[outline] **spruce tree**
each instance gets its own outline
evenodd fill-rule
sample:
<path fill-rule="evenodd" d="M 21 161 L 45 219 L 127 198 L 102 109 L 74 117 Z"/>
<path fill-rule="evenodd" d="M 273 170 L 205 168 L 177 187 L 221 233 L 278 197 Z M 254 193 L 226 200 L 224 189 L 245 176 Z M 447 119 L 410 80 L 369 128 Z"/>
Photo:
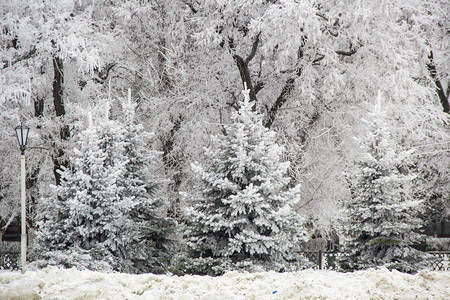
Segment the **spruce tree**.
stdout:
<path fill-rule="evenodd" d="M 195 164 L 191 167 L 202 182 L 202 194 L 195 202 L 192 212 L 189 246 L 196 257 L 217 259 L 222 262 L 223 268 L 228 269 L 246 265 L 250 267 L 257 265 L 266 269 L 286 269 L 286 262 L 293 259 L 292 250 L 305 236 L 302 218 L 293 211 L 293 207 L 300 199 L 298 186 L 288 189 L 290 178 L 285 176 L 290 162 L 282 162 L 281 158 L 284 148 L 276 144 L 275 133 L 262 126 L 261 116 L 252 110 L 253 103 L 249 100 L 249 90 L 244 90 L 244 101 L 240 101 L 240 109 L 231 116 L 232 124 L 224 126 L 226 134 L 212 137 L 212 145 L 204 151 L 207 161 L 206 165 Z M 215 271 L 205 270 L 211 274 Z"/>
<path fill-rule="evenodd" d="M 412 181 L 415 177 L 410 170 L 411 166 L 410 157 L 412 150 L 406 151 L 397 150 L 391 141 L 389 129 L 386 120 L 386 113 L 382 111 L 380 101 L 373 112 L 369 114 L 369 120 L 365 121 L 370 129 L 366 135 L 358 139 L 362 152 L 361 156 L 356 162 L 355 170 L 347 173 L 347 179 L 351 186 L 351 199 L 344 203 L 345 211 L 348 219 L 344 226 L 344 231 L 348 239 L 344 244 L 343 251 L 350 255 L 341 258 L 341 265 L 344 270 L 353 270 L 379 266 L 385 266 L 389 268 L 407 272 L 413 272 L 425 264 L 423 253 L 410 247 L 423 239 L 418 232 L 422 222 L 416 215 L 422 201 L 412 198 L 411 185 Z"/>
<path fill-rule="evenodd" d="M 130 226 L 126 213 L 132 204 L 128 203 L 126 208 L 119 197 L 120 188 L 117 184 L 117 178 L 125 172 L 125 161 L 116 160 L 120 150 L 115 148 L 124 144 L 115 145 L 114 141 L 122 132 L 108 120 L 103 128 L 93 125 L 91 121 L 89 127 L 79 134 L 78 141 L 79 146 L 73 150 L 73 156 L 71 160 L 71 168 L 66 168 L 61 174 L 61 185 L 56 187 L 58 198 L 54 197 L 46 200 L 48 208 L 46 219 L 38 223 L 36 244 L 33 250 L 38 266 L 53 265 L 101 270 L 121 270 L 125 264 L 132 265 L 122 257 L 116 257 L 118 252 L 124 252 L 123 246 L 132 241 L 132 236 L 122 236 L 124 228 Z M 111 136 L 115 130 L 116 137 Z"/>
<path fill-rule="evenodd" d="M 148 167 L 155 158 L 156 152 L 146 149 L 146 142 L 149 136 L 140 125 L 134 124 L 134 106 L 130 100 L 124 106 L 125 122 L 106 119 L 93 126 L 91 121 L 89 127 L 79 134 L 79 148 L 74 149 L 71 168 L 62 172 L 62 183 L 57 189 L 58 198 L 47 199 L 47 205 L 51 208 L 46 220 L 40 222 L 34 251 L 37 266 L 54 265 L 92 269 L 111 270 L 136 273 L 145 272 L 162 272 L 165 268 L 162 258 L 168 255 L 165 247 L 168 241 L 167 237 L 173 227 L 166 219 L 158 217 L 158 210 L 163 203 L 153 197 L 158 184 L 150 177 Z"/>
<path fill-rule="evenodd" d="M 136 104 L 131 99 L 131 89 L 128 92 L 128 101 L 122 103 L 123 113 L 124 118 L 123 122 L 124 128 L 124 153 L 127 160 L 125 167 L 126 171 L 123 177 L 120 178 L 119 185 L 123 187 L 122 194 L 124 198 L 129 197 L 136 205 L 130 213 L 131 220 L 139 224 L 139 229 L 140 235 L 133 247 L 134 264 L 137 272 L 146 272 L 161 273 L 166 271 L 170 258 L 169 246 L 172 244 L 168 236 L 173 233 L 175 228 L 174 222 L 167 218 L 161 216 L 161 209 L 164 205 L 162 198 L 157 197 L 157 192 L 163 182 L 152 177 L 152 170 L 149 168 L 154 165 L 154 162 L 161 153 L 149 149 L 147 143 L 155 134 L 146 132 L 141 124 L 136 124 L 134 119 Z"/>

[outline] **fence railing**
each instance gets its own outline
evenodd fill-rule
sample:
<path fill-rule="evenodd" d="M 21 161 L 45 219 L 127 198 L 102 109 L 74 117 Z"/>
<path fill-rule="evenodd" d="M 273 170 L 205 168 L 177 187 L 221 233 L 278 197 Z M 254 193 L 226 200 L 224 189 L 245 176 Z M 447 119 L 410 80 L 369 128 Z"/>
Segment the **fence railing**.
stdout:
<path fill-rule="evenodd" d="M 337 257 L 345 255 L 346 254 L 342 252 L 328 251 L 322 251 L 318 250 L 320 251 L 296 251 L 296 253 L 304 257 L 314 264 L 313 270 L 314 269 L 318 269 L 337 270 L 338 266 L 336 262 Z"/>
<path fill-rule="evenodd" d="M 19 259 L 20 261 L 20 253 L 16 252 L 0 252 L 0 270 L 19 270 L 20 268 Z"/>
<path fill-rule="evenodd" d="M 0 270 L 19 270 L 20 268 L 20 243 L 16 242 L 0 242 Z"/>
<path fill-rule="evenodd" d="M 450 252 L 430 251 L 426 253 L 433 255 L 432 266 L 431 265 L 432 270 L 441 271 L 450 271 Z"/>
<path fill-rule="evenodd" d="M 338 270 L 339 267 L 336 261 L 338 257 L 347 255 L 343 252 L 327 251 L 296 251 L 296 253 L 304 257 L 314 264 L 313 269 Z M 7 247 L 2 246 L 0 242 L 0 270 L 20 270 L 20 251 L 18 245 L 20 243 L 7 243 L 14 245 Z M 433 258 L 431 264 L 431 270 L 440 271 L 450 271 L 450 252 L 430 251 L 426 253 L 432 254 Z"/>
<path fill-rule="evenodd" d="M 304 257 L 314 264 L 313 269 L 339 270 L 339 267 L 336 261 L 337 257 L 344 256 L 348 254 L 343 252 L 327 251 L 296 251 L 296 253 Z M 450 252 L 431 251 L 426 252 L 434 257 L 431 262 L 430 269 L 436 271 L 450 271 Z"/>

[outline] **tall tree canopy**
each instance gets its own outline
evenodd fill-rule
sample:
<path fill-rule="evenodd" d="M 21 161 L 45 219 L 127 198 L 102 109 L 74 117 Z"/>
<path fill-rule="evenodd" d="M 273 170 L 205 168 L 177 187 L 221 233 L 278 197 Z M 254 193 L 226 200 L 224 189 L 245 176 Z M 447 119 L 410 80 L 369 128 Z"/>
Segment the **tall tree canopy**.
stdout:
<path fill-rule="evenodd" d="M 137 100 L 136 119 L 156 135 L 152 146 L 162 152 L 162 169 L 170 182 L 163 196 L 168 200 L 167 213 L 183 222 L 184 199 L 179 194 L 193 189 L 193 176 L 189 165 L 203 155 L 202 149 L 209 144 L 209 136 L 220 132 L 239 106 L 239 93 L 245 81 L 249 88 L 254 110 L 262 115 L 264 126 L 277 132 L 277 143 L 287 148 L 284 157 L 292 162 L 287 174 L 302 185 L 299 212 L 308 217 L 317 235 L 327 236 L 337 228 L 338 202 L 351 196 L 341 170 L 351 165 L 358 148 L 352 138 L 363 130 L 364 126 L 360 119 L 366 115 L 378 92 L 382 92 L 394 142 L 409 148 L 420 145 L 413 159 L 419 170 L 416 194 L 421 195 L 431 187 L 434 191 L 427 201 L 435 207 L 444 207 L 450 190 L 445 181 L 448 176 L 449 119 L 448 108 L 448 29 L 445 0 L 416 0 L 384 1 L 358 0 L 345 1 L 229 0 L 207 1 L 185 0 L 163 1 L 55 0 L 4 1 L 0 2 L 0 70 L 0 158 L 2 167 L 0 173 L 0 217 L 7 225 L 17 213 L 16 188 L 18 170 L 13 129 L 21 120 L 32 126 L 30 145 L 40 149 L 30 149 L 27 164 L 27 181 L 31 211 L 40 197 L 49 194 L 48 183 L 61 184 L 58 170 L 69 166 L 77 133 L 83 129 L 81 120 L 87 109 L 100 107 L 104 99 L 120 99 L 130 86 Z M 111 107 L 112 119 L 121 115 L 118 105 Z M 435 218 L 442 220 L 447 213 L 444 208 Z M 31 217 L 28 224 L 35 226 Z"/>

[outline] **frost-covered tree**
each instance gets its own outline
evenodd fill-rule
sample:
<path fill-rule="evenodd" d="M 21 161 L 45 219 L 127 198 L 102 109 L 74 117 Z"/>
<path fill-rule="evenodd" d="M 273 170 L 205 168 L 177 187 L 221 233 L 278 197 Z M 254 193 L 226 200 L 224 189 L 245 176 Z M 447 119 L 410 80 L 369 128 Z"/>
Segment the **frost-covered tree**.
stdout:
<path fill-rule="evenodd" d="M 27 160 L 27 190 L 31 205 L 49 191 L 47 181 L 59 182 L 59 165 L 67 165 L 85 107 L 92 107 L 110 84 L 112 95 L 119 94 L 131 85 L 139 105 L 135 116 L 145 127 L 156 133 L 152 147 L 162 151 L 163 170 L 170 183 L 163 193 L 171 202 L 167 214 L 183 220 L 182 208 L 187 204 L 179 195 L 194 188 L 190 163 L 198 159 L 211 134 L 219 133 L 220 127 L 204 125 L 225 121 L 236 108 L 241 83 L 246 82 L 257 111 L 261 113 L 265 126 L 277 132 L 278 142 L 285 146 L 284 159 L 291 161 L 289 175 L 302 183 L 300 212 L 309 218 L 318 236 L 329 237 L 339 218 L 338 201 L 351 195 L 341 171 L 353 160 L 355 149 L 351 137 L 363 130 L 358 121 L 366 112 L 365 99 L 375 99 L 377 90 L 382 90 L 386 97 L 385 108 L 391 120 L 395 120 L 395 141 L 408 148 L 418 145 L 448 142 L 448 108 L 448 38 L 446 22 L 445 0 L 410 0 L 388 1 L 356 0 L 343 1 L 329 0 L 300 1 L 232 0 L 201 1 L 187 0 L 156 1 L 124 0 L 2 0 L 0 6 L 0 124 L 0 165 L 7 166 L 0 170 L 0 216 L 7 224 L 17 213 L 15 164 L 15 140 L 10 130 L 23 120 L 33 129 L 33 146 L 42 146 L 50 151 L 31 150 Z M 424 181 L 418 192 L 427 191 L 431 182 L 446 183 L 447 143 L 432 147 L 444 155 L 416 155 L 417 166 L 423 166 Z M 446 197 L 439 184 L 432 187 L 438 193 L 430 199 L 435 207 Z M 119 105 L 110 110 L 117 116 Z M 438 172 L 428 166 L 439 166 Z"/>
<path fill-rule="evenodd" d="M 310 216 L 318 233 L 326 237 L 338 218 L 338 201 L 350 196 L 341 171 L 352 160 L 355 154 L 351 137 L 361 130 L 357 121 L 366 111 L 362 99 L 375 99 L 377 90 L 383 90 L 387 96 L 386 109 L 398 123 L 398 142 L 403 143 L 403 137 L 410 137 L 416 143 L 432 143 L 432 139 L 423 132 L 438 131 L 442 108 L 436 95 L 427 65 L 432 48 L 439 77 L 443 83 L 448 76 L 445 71 L 446 51 L 445 19 L 435 12 L 442 10 L 442 1 L 419 0 L 385 1 L 356 0 L 348 1 L 267 1 L 244 0 L 186 1 L 176 0 L 163 3 L 132 1 L 136 6 L 119 20 L 123 21 L 130 50 L 121 61 L 130 68 L 130 75 L 141 95 L 140 108 L 157 135 L 167 173 L 173 180 L 171 190 L 174 200 L 179 191 L 191 189 L 192 177 L 188 165 L 200 155 L 203 146 L 207 145 L 209 135 L 217 133 L 216 128 L 203 124 L 216 123 L 226 120 L 237 105 L 235 100 L 240 91 L 235 88 L 245 81 L 249 87 L 251 100 L 255 100 L 256 109 L 263 115 L 263 123 L 277 132 L 281 143 L 286 147 L 285 155 L 291 162 L 291 175 L 302 183 L 300 212 Z M 438 42 L 434 42 L 436 31 L 440 31 Z M 136 77 L 135 70 L 144 75 Z"/>
<path fill-rule="evenodd" d="M 360 158 L 356 161 L 356 168 L 347 174 L 347 178 L 350 185 L 352 195 L 350 199 L 344 203 L 347 221 L 344 225 L 344 231 L 349 239 L 344 242 L 343 250 L 350 254 L 341 260 L 342 268 L 347 269 L 360 269 L 378 266 L 384 266 L 402 271 L 411 272 L 423 266 L 422 263 L 425 255 L 421 252 L 410 247 L 421 240 L 421 236 L 418 232 L 422 222 L 417 216 L 417 211 L 420 207 L 422 201 L 412 197 L 411 183 L 416 176 L 409 171 L 411 165 L 410 155 L 412 151 L 400 151 L 392 142 L 385 112 L 381 110 L 380 100 L 374 111 L 370 113 L 366 122 L 370 129 L 365 136 L 358 139 L 362 153 Z"/>
<path fill-rule="evenodd" d="M 154 165 L 155 159 L 160 156 L 160 153 L 149 149 L 147 143 L 154 135 L 146 132 L 141 124 L 135 124 L 135 111 L 137 104 L 132 102 L 131 97 L 131 90 L 128 91 L 128 101 L 122 103 L 124 119 L 123 121 L 124 131 L 124 154 L 127 160 L 123 177 L 119 178 L 118 182 L 119 186 L 123 186 L 121 193 L 122 197 L 131 199 L 136 205 L 130 213 L 131 220 L 144 225 L 139 228 L 140 234 L 140 243 L 146 246 L 139 245 L 136 250 L 140 251 L 139 255 L 135 257 L 134 262 L 138 272 L 163 272 L 170 259 L 169 252 L 167 247 L 170 243 L 168 236 L 174 231 L 174 224 L 171 220 L 161 217 L 161 209 L 165 204 L 163 200 L 156 195 L 162 181 L 152 177 L 152 170 L 149 168 Z"/>
<path fill-rule="evenodd" d="M 133 104 L 129 101 L 125 108 L 125 123 L 109 120 L 104 120 L 95 126 L 91 123 L 88 128 L 79 134 L 79 148 L 75 148 L 71 163 L 73 168 L 64 170 L 61 175 L 63 179 L 62 184 L 57 187 L 58 198 L 54 197 L 46 200 L 51 213 L 39 225 L 34 252 L 37 266 L 54 265 L 92 269 L 113 270 L 128 272 L 159 272 L 164 263 L 161 259 L 165 251 L 164 246 L 171 227 L 168 221 L 157 217 L 157 210 L 163 203 L 153 199 L 151 194 L 155 191 L 156 184 L 147 173 L 148 166 L 155 157 L 155 153 L 145 149 L 145 138 L 149 136 L 144 132 L 142 126 L 133 125 Z"/>
<path fill-rule="evenodd" d="M 292 207 L 299 202 L 300 185 L 288 189 L 290 178 L 285 176 L 290 162 L 282 162 L 283 147 L 276 144 L 275 133 L 262 126 L 261 116 L 252 110 L 254 103 L 250 101 L 249 90 L 244 90 L 245 100 L 240 102 L 240 109 L 232 115 L 232 124 L 223 126 L 226 133 L 212 138 L 212 145 L 205 150 L 207 161 L 206 165 L 192 164 L 193 170 L 203 183 L 202 194 L 194 203 L 191 222 L 189 246 L 197 258 L 218 258 L 222 261 L 231 263 L 236 267 L 241 266 L 254 267 L 254 263 L 264 268 L 286 269 L 283 263 L 293 259 L 291 250 L 305 238 L 305 230 L 302 223 L 303 218 L 293 212 Z M 234 268 L 231 264 L 227 268 Z"/>
<path fill-rule="evenodd" d="M 441 140 L 444 142 L 439 142 L 432 144 L 418 145 L 416 153 L 414 153 L 415 163 L 418 175 L 414 183 L 415 196 L 424 200 L 424 208 L 421 212 L 421 218 L 424 222 L 424 226 L 432 229 L 431 233 L 427 229 L 427 233 L 437 237 L 439 231 L 445 233 L 445 224 L 450 216 L 450 186 L 447 179 L 450 178 L 450 162 L 448 159 L 450 141 Z"/>
<path fill-rule="evenodd" d="M 17 163 L 16 142 L 9 132 L 22 121 L 31 128 L 30 132 L 31 142 L 27 157 L 27 223 L 31 228 L 35 228 L 34 217 L 39 199 L 49 193 L 49 181 L 60 182 L 60 166 L 68 166 L 69 156 L 75 139 L 70 138 L 78 132 L 79 115 L 72 105 L 80 102 L 87 108 L 86 101 L 97 99 L 109 74 L 111 53 L 109 45 L 114 44 L 113 53 L 118 53 L 118 43 L 113 41 L 112 28 L 103 24 L 110 22 L 103 16 L 109 12 L 110 5 L 106 1 L 100 2 L 69 0 L 25 0 L 21 1 L 5 0 L 0 3 L 0 138 L 0 165 L 5 166 L 0 173 L 0 223 L 7 226 L 17 214 L 18 208 L 16 178 L 18 173 L 14 168 Z"/>
<path fill-rule="evenodd" d="M 131 225 L 127 216 L 127 210 L 131 210 L 132 202 L 128 201 L 122 204 L 118 196 L 119 188 L 117 184 L 117 177 L 124 173 L 126 161 L 113 160 L 102 146 L 115 147 L 107 134 L 102 135 L 99 128 L 90 124 L 88 128 L 79 134 L 79 149 L 74 149 L 74 155 L 72 159 L 72 168 L 64 170 L 61 175 L 62 183 L 57 189 L 58 198 L 45 199 L 51 212 L 43 221 L 39 222 L 34 253 L 37 257 L 39 266 L 50 265 L 60 265 L 66 267 L 72 267 L 107 270 L 122 268 L 126 261 L 119 262 L 114 260 L 114 252 L 119 251 L 126 253 L 123 248 L 133 240 L 132 236 L 124 234 L 122 230 Z M 128 233 L 132 234 L 137 232 L 135 228 Z M 128 261 L 126 265 L 132 265 Z M 124 133 L 119 131 L 118 135 Z"/>
<path fill-rule="evenodd" d="M 0 102 L 20 102 L 25 98 L 34 105 L 35 116 L 42 120 L 46 117 L 47 124 L 38 124 L 46 127 L 45 132 L 40 132 L 43 143 L 47 144 L 54 166 L 53 173 L 57 186 L 60 181 L 60 166 L 68 166 L 68 161 L 65 153 L 71 146 L 67 144 L 70 138 L 69 122 L 72 123 L 70 113 L 67 109 L 69 99 L 74 102 L 82 101 L 89 97 L 97 97 L 101 87 L 97 83 L 106 80 L 108 67 L 104 57 L 111 37 L 109 27 L 103 25 L 103 19 L 94 11 L 95 5 L 86 1 L 60 0 L 53 1 L 43 0 L 33 0 L 15 1 L 5 0 L 0 7 L 0 25 L 2 32 L 0 39 L 0 50 L 2 75 L 0 79 Z M 48 122 L 51 115 L 54 123 L 49 126 Z M 107 11 L 106 6 L 102 9 Z"/>

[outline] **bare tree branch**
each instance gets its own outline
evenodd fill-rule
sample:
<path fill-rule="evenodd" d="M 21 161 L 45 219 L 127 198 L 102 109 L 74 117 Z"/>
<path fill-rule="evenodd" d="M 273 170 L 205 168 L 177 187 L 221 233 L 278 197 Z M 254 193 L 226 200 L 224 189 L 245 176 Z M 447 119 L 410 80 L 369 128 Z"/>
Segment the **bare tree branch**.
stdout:
<path fill-rule="evenodd" d="M 29 51 L 23 54 L 12 61 L 3 60 L 2 62 L 3 64 L 3 68 L 5 68 L 10 67 L 19 62 L 30 58 L 34 56 L 36 53 L 36 48 L 34 45 Z"/>
<path fill-rule="evenodd" d="M 323 14 L 318 12 L 317 14 L 316 12 L 316 16 L 317 16 L 325 20 L 325 21 L 329 21 L 329 19 Z"/>
<path fill-rule="evenodd" d="M 263 120 L 263 125 L 267 128 L 271 127 L 275 119 L 275 117 L 280 108 L 281 108 L 288 99 L 288 97 L 290 94 L 294 87 L 295 81 L 295 77 L 293 76 L 288 79 L 285 84 L 280 94 L 273 105 L 267 113 L 267 115 L 264 121 Z"/>
<path fill-rule="evenodd" d="M 433 54 L 432 50 L 429 55 L 430 62 L 427 66 L 432 78 L 433 78 L 434 82 L 436 86 L 436 91 L 438 95 L 444 112 L 450 114 L 450 106 L 448 98 L 448 90 L 446 94 L 440 81 L 438 77 L 436 66 L 435 67 Z"/>
<path fill-rule="evenodd" d="M 253 43 L 251 52 L 250 53 L 246 59 L 245 62 L 247 64 L 253 59 L 256 54 L 256 53 L 260 39 L 260 36 L 261 32 L 259 32 L 256 36 L 256 37 Z"/>
<path fill-rule="evenodd" d="M 325 55 L 321 54 L 320 54 L 313 60 L 313 64 L 315 64 L 319 62 L 325 58 Z"/>
<path fill-rule="evenodd" d="M 288 99 L 288 97 L 293 89 L 295 85 L 295 81 L 297 77 L 301 76 L 302 70 L 300 67 L 298 70 L 296 70 L 294 75 L 287 80 L 280 94 L 277 98 L 275 102 L 272 106 L 268 111 L 266 117 L 263 122 L 263 125 L 268 128 L 271 127 L 275 119 L 276 115 L 280 109 Z M 302 59 L 304 55 L 301 45 L 298 50 L 297 55 L 298 60 Z"/>
<path fill-rule="evenodd" d="M 264 86 L 265 85 L 264 82 L 261 81 L 257 83 L 254 88 L 254 89 L 256 95 Z"/>
<path fill-rule="evenodd" d="M 185 3 L 191 10 L 195 15 L 198 11 L 194 6 L 193 4 L 189 2 L 185 2 Z"/>
<path fill-rule="evenodd" d="M 354 55 L 357 51 L 353 49 L 349 50 L 351 51 L 337 50 L 335 51 L 337 54 L 345 56 L 350 56 Z"/>
<path fill-rule="evenodd" d="M 258 33 L 255 38 L 253 42 L 251 51 L 247 58 L 245 59 L 238 54 L 234 54 L 233 57 L 239 70 L 240 75 L 242 83 L 246 83 L 247 87 L 250 91 L 250 100 L 256 103 L 257 99 L 255 90 L 253 86 L 250 74 L 249 66 L 248 65 L 251 60 L 255 57 L 256 53 L 259 43 L 260 37 L 260 33 Z M 228 40 L 229 46 L 232 50 L 235 47 L 233 39 L 229 38 Z M 254 104 L 253 109 L 256 109 L 256 106 Z"/>

